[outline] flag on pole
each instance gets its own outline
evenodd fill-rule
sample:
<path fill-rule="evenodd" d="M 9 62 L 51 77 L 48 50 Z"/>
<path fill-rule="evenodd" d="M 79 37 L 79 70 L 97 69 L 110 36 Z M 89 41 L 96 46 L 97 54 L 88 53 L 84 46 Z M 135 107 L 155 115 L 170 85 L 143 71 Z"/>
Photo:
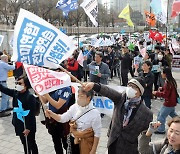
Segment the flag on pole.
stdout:
<path fill-rule="evenodd" d="M 3 35 L 0 35 L 0 45 L 1 47 L 4 37 Z"/>
<path fill-rule="evenodd" d="M 58 72 L 47 69 L 41 67 L 30 65 L 24 64 L 24 67 L 29 80 L 32 87 L 39 95 L 42 95 L 58 89 L 69 86 L 71 85 L 71 81 L 70 77 L 67 73 L 63 72 Z"/>
<path fill-rule="evenodd" d="M 78 63 L 83 67 L 84 56 L 82 52 L 82 51 L 81 49 L 77 58 Z"/>
<path fill-rule="evenodd" d="M 78 9 L 78 4 L 77 0 L 59 0 L 56 5 L 56 8 L 62 10 L 63 11 L 63 15 L 66 16 L 68 16 L 68 13 L 71 11 Z"/>
<path fill-rule="evenodd" d="M 23 9 L 20 9 L 20 11 L 16 24 L 14 32 L 13 43 L 13 52 L 12 61 L 17 61 L 28 64 L 32 65 L 48 67 L 55 68 L 59 67 L 59 64 L 66 59 L 73 53 L 76 48 L 73 44 L 73 41 L 68 36 L 52 25 L 46 21 L 32 13 Z"/>
<path fill-rule="evenodd" d="M 180 0 L 174 0 L 173 4 L 172 5 L 172 10 L 171 17 L 175 17 L 178 16 L 179 12 L 180 14 Z"/>
<path fill-rule="evenodd" d="M 151 26 L 155 26 L 156 22 L 155 15 L 154 14 L 147 11 L 145 11 L 146 19 L 147 24 L 149 24 Z"/>
<path fill-rule="evenodd" d="M 130 8 L 128 3 L 127 5 L 122 11 L 119 15 L 118 17 L 121 18 L 126 19 L 128 25 L 133 27 L 134 25 L 130 17 Z"/>
<path fill-rule="evenodd" d="M 90 19 L 91 21 L 94 25 L 96 28 L 98 25 L 98 4 L 97 0 L 84 0 L 83 3 L 82 2 L 80 6 L 84 9 L 84 10 L 87 15 Z"/>

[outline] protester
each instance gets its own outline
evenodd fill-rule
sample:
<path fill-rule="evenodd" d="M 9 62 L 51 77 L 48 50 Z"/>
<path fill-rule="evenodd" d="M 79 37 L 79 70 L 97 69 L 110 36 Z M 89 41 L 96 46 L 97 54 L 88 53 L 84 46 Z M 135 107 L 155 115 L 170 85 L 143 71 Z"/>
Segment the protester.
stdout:
<path fill-rule="evenodd" d="M 165 52 L 165 56 L 164 57 L 168 64 L 168 68 L 169 66 L 171 69 L 171 65 L 173 57 L 172 52 L 171 54 L 170 49 L 166 49 Z"/>
<path fill-rule="evenodd" d="M 49 103 L 49 110 L 50 110 L 55 113 L 60 114 L 62 114 L 68 110 L 68 104 L 70 100 L 71 94 L 71 88 L 69 87 L 64 87 L 49 93 L 42 96 L 39 96 L 41 100 L 42 100 L 44 104 Z M 52 119 L 49 120 L 49 122 L 46 118 L 46 125 L 48 129 L 48 133 L 52 136 L 52 141 L 53 139 L 54 146 L 56 153 L 57 154 L 63 154 L 63 147 L 66 151 L 67 149 L 67 136 L 69 132 L 69 124 L 67 123 L 63 124 L 59 123 Z"/>
<path fill-rule="evenodd" d="M 158 53 L 158 58 L 159 59 L 155 60 L 152 61 L 153 67 L 152 72 L 153 70 L 154 76 L 154 90 L 157 91 L 160 86 L 161 88 L 164 84 L 164 81 L 161 76 L 161 72 L 164 67 L 168 67 L 168 64 L 164 57 L 164 52 L 160 51 Z"/>
<path fill-rule="evenodd" d="M 144 84 L 143 79 L 142 79 L 138 77 L 132 79 L 128 82 L 128 86 L 126 90 L 126 93 L 121 93 L 105 85 L 100 84 L 91 82 L 87 83 L 84 84 L 84 88 L 87 92 L 88 91 L 92 89 L 94 90 L 103 96 L 105 96 L 111 99 L 114 103 L 114 112 L 112 118 L 112 119 L 108 133 L 108 137 L 109 137 L 107 146 L 108 148 L 108 153 L 111 154 L 138 154 L 138 137 L 140 133 L 144 130 L 147 130 L 150 121 L 151 122 L 153 118 L 152 112 L 144 105 L 144 104 L 141 97 L 143 95 L 144 91 Z"/>
<path fill-rule="evenodd" d="M 142 97 L 144 101 L 146 106 L 150 109 L 151 109 L 151 103 L 152 95 L 152 91 L 154 80 L 154 76 L 152 72 L 151 73 L 152 63 L 149 61 L 145 61 L 142 65 L 142 69 L 143 71 L 139 73 L 139 76 L 144 78 L 145 85 L 144 89 L 144 93 L 143 93 Z"/>
<path fill-rule="evenodd" d="M 162 97 L 166 100 L 165 101 L 158 114 L 157 120 L 160 121 L 161 125 L 160 126 L 155 133 L 158 134 L 165 134 L 165 125 L 166 119 L 168 115 L 172 117 L 172 118 L 178 115 L 177 114 L 175 111 L 175 107 L 177 104 L 177 84 L 175 79 L 173 78 L 172 73 L 170 68 L 167 67 L 163 69 L 162 74 L 161 74 L 163 79 L 165 79 L 165 83 L 164 86 L 157 91 L 153 91 L 153 95 L 157 96 L 158 97 Z"/>
<path fill-rule="evenodd" d="M 79 65 L 77 61 L 74 56 L 76 55 L 72 54 L 68 59 L 67 63 L 65 63 L 65 66 L 69 72 L 71 72 L 72 75 L 78 78 L 78 69 Z"/>
<path fill-rule="evenodd" d="M 124 46 L 122 46 L 122 56 L 120 57 L 121 63 L 121 74 L 122 82 L 122 86 L 127 86 L 128 80 L 128 75 L 129 69 L 132 63 L 132 59 L 130 57 L 129 52 L 128 54 L 129 50 L 128 52 L 128 47 Z"/>
<path fill-rule="evenodd" d="M 107 85 L 108 77 L 110 77 L 110 71 L 108 65 L 106 63 L 102 62 L 103 54 L 100 52 L 96 52 L 95 57 L 95 61 L 93 61 L 89 64 L 87 64 L 87 57 L 85 57 L 83 64 L 84 68 L 88 68 L 90 72 L 90 81 L 98 83 L 105 84 Z"/>
<path fill-rule="evenodd" d="M 114 52 L 112 48 L 110 47 L 108 47 L 108 52 L 106 62 L 107 66 L 108 65 L 111 72 L 111 76 L 110 76 L 112 80 L 113 76 L 113 68 L 112 68 L 114 61 L 114 56 L 115 58 L 114 53 Z"/>
<path fill-rule="evenodd" d="M 0 84 L 1 84 L 6 87 L 7 87 L 7 83 L 8 73 L 9 70 L 14 70 L 15 68 L 15 66 L 13 65 L 9 65 L 8 62 L 8 57 L 7 55 L 3 55 L 1 56 L 0 65 Z M 9 100 L 9 96 L 5 95 L 7 94 L 1 93 L 2 96 L 1 101 L 0 113 L 0 117 L 8 116 L 12 114 L 9 111 L 13 109 L 10 107 Z"/>
<path fill-rule="evenodd" d="M 36 106 L 36 98 L 29 92 L 30 84 L 28 78 L 24 76 L 22 76 L 18 78 L 16 83 L 15 89 L 10 89 L 5 86 L 2 85 L 4 84 L 0 84 L 0 91 L 9 96 L 13 97 L 13 101 L 12 102 L 13 108 L 17 108 L 19 107 L 18 100 L 22 103 L 22 107 L 24 110 L 28 110 L 30 111 L 28 115 L 24 117 L 24 120 L 25 124 L 19 119 L 16 112 L 13 112 L 12 123 L 15 129 L 15 132 L 17 136 L 19 136 L 24 148 L 24 153 L 27 154 L 31 153 L 34 154 L 38 154 L 38 150 L 35 138 L 36 128 L 36 120 L 35 116 Z M 27 153 L 26 141 L 26 137 L 27 137 L 28 149 L 29 153 Z"/>
<path fill-rule="evenodd" d="M 154 142 L 150 142 L 151 138 L 151 134 L 156 131 L 156 130 L 159 126 L 160 123 L 158 122 L 151 122 L 147 133 L 145 136 L 145 131 L 140 138 L 139 143 L 139 150 L 140 154 L 151 154 L 155 153 L 160 154 L 180 154 L 180 117 L 176 116 L 178 117 L 175 117 L 168 122 L 169 130 L 168 128 L 167 137 L 163 140 L 156 141 Z"/>
<path fill-rule="evenodd" d="M 71 133 L 72 135 L 70 136 L 71 140 L 71 148 L 70 152 L 73 154 L 95 154 L 97 149 L 97 146 L 99 141 L 101 129 L 101 120 L 99 112 L 93 107 L 93 103 L 91 102 L 91 98 L 92 100 L 94 94 L 93 90 L 91 90 L 87 92 L 80 88 L 78 92 L 78 96 L 77 103 L 76 103 L 70 107 L 68 111 L 63 114 L 57 114 L 51 111 L 52 110 L 47 110 L 46 113 L 47 117 L 51 117 L 57 121 L 63 123 L 68 122 L 70 119 L 71 121 L 70 125 L 71 129 Z"/>

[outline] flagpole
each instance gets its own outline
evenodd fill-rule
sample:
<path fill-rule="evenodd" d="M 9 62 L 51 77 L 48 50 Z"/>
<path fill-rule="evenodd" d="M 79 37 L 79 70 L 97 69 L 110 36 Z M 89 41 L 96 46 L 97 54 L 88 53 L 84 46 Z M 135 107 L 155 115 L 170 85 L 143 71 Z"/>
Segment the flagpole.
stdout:
<path fill-rule="evenodd" d="M 169 13 L 168 15 L 168 10 L 169 0 L 167 2 L 167 17 L 166 30 L 166 46 L 165 44 L 166 48 L 168 47 L 167 40 L 168 27 L 168 20 L 169 18 L 168 17 Z"/>
<path fill-rule="evenodd" d="M 79 12 L 77 8 L 77 21 L 78 33 L 78 53 L 80 48 L 79 47 L 79 17 L 78 19 L 79 15 Z"/>
<path fill-rule="evenodd" d="M 69 72 L 61 66 L 59 66 L 60 69 L 66 73 L 78 83 L 82 85 L 83 87 L 83 83 L 74 76 Z"/>
<path fill-rule="evenodd" d="M 29 154 L 28 144 L 27 135 L 25 133 L 25 137 L 26 147 L 27 154 Z M 23 116 L 24 124 L 24 128 L 26 131 L 25 119 Z"/>

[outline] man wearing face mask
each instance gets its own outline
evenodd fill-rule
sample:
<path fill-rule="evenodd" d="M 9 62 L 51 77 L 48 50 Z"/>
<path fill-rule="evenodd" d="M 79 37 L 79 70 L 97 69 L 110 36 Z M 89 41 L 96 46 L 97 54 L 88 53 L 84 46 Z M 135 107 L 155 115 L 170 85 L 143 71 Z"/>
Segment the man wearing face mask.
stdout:
<path fill-rule="evenodd" d="M 37 145 L 35 140 L 36 126 L 36 120 L 35 116 L 36 106 L 36 98 L 30 93 L 28 89 L 31 87 L 29 81 L 27 77 L 23 76 L 22 76 L 17 79 L 15 89 L 10 89 L 0 84 L 0 91 L 14 98 L 13 99 L 12 103 L 14 109 L 15 106 L 15 108 L 19 107 L 18 104 L 18 99 L 22 104 L 22 108 L 25 110 L 30 110 L 29 114 L 26 116 L 24 118 L 26 128 L 24 128 L 24 123 L 20 120 L 17 117 L 17 116 L 16 112 L 13 112 L 12 123 L 15 129 L 16 136 L 19 136 L 24 148 L 24 153 L 27 154 L 26 143 L 25 136 L 27 136 L 28 147 L 28 151 L 33 154 L 38 154 L 38 150 Z"/>
<path fill-rule="evenodd" d="M 101 119 L 100 114 L 97 109 L 95 109 L 92 102 L 91 101 L 94 95 L 94 91 L 93 90 L 85 91 L 81 86 L 78 91 L 78 96 L 77 103 L 73 104 L 69 109 L 68 111 L 62 114 L 57 114 L 53 112 L 50 110 L 46 110 L 46 116 L 50 118 L 52 117 L 52 118 L 61 123 L 64 123 L 69 121 L 69 120 L 73 121 L 70 123 L 71 129 L 71 151 L 69 151 L 73 154 L 95 154 L 96 152 L 97 146 L 99 141 L 101 129 Z"/>
<path fill-rule="evenodd" d="M 0 66 L 0 84 L 2 84 L 2 85 L 7 87 L 7 81 L 8 75 L 7 75 L 9 70 L 14 70 L 15 68 L 15 66 L 11 65 L 8 64 L 8 56 L 6 55 L 1 55 Z M 3 117 L 8 116 L 12 113 L 9 112 L 7 112 L 13 109 L 9 107 L 9 96 L 8 96 L 3 93 L 1 93 L 2 97 L 1 100 L 0 113 L 0 117 Z"/>
<path fill-rule="evenodd" d="M 107 146 L 108 148 L 108 153 L 111 154 L 138 154 L 138 137 L 141 132 L 148 129 L 149 124 L 152 120 L 153 119 L 153 115 L 151 111 L 145 105 L 142 100 L 141 96 L 143 95 L 144 91 L 145 84 L 142 78 L 138 77 L 132 79 L 128 82 L 128 86 L 125 93 L 121 93 L 109 87 L 104 85 L 91 82 L 87 83 L 84 84 L 84 90 L 88 91 L 92 89 L 97 92 L 103 96 L 110 98 L 114 103 L 114 110 L 113 114 L 112 119 L 108 133 L 108 137 L 109 137 Z"/>

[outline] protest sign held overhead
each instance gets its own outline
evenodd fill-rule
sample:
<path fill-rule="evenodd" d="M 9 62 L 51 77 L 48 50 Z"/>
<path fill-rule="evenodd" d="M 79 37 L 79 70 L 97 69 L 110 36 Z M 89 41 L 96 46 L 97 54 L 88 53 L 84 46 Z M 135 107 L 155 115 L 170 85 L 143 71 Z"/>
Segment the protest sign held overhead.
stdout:
<path fill-rule="evenodd" d="M 98 25 L 98 4 L 97 0 L 84 0 L 84 1 L 80 6 L 83 8 L 87 15 L 90 19 L 91 21 L 94 25 L 96 28 Z"/>
<path fill-rule="evenodd" d="M 37 16 L 30 12 L 23 9 L 20 9 L 20 11 L 16 24 L 14 32 L 13 45 L 13 52 L 12 61 L 18 61 L 29 64 L 39 66 L 43 66 L 52 68 L 57 67 L 58 67 L 60 63 L 69 57 L 73 53 L 76 48 L 73 44 L 72 40 L 66 35 L 58 29 L 56 28 L 52 25 L 41 18 Z"/>
<path fill-rule="evenodd" d="M 24 64 L 24 67 L 27 75 L 29 79 L 30 83 L 32 87 L 38 94 L 42 95 L 48 93 L 57 89 L 59 89 L 65 87 L 72 85 L 71 84 L 70 76 L 64 72 L 56 72 L 51 70 L 36 66 Z"/>

